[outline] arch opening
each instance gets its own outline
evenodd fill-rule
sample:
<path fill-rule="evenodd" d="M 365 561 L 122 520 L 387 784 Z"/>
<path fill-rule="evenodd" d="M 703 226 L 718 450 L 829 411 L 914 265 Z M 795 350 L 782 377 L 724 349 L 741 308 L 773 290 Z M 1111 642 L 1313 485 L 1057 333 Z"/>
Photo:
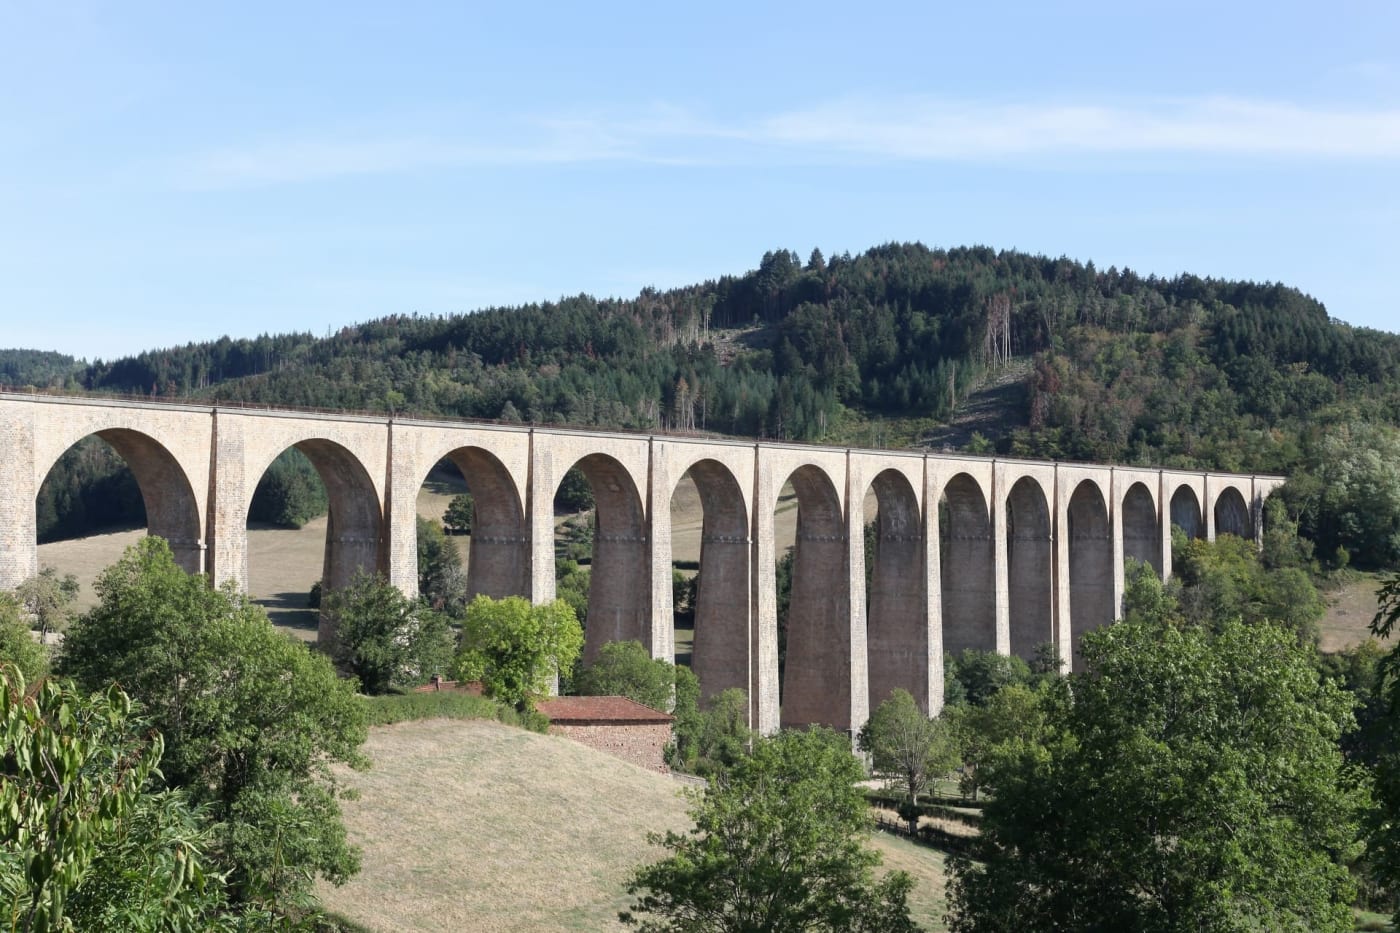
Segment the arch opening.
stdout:
<path fill-rule="evenodd" d="M 873 535 L 867 531 L 867 623 L 866 628 L 869 698 L 869 709 L 874 709 L 898 687 L 909 691 L 927 714 L 930 697 L 929 644 L 927 618 L 927 584 L 921 510 L 913 488 L 902 472 L 887 470 L 875 476 L 866 499 L 875 498 Z"/>
<path fill-rule="evenodd" d="M 750 643 L 749 521 L 739 483 L 726 466 L 708 458 L 691 465 L 673 491 L 670 503 L 672 518 L 673 593 L 682 593 L 688 605 L 677 603 L 676 662 L 688 664 L 699 679 L 702 701 L 732 687 L 750 691 L 752 665 L 756 664 L 756 646 Z"/>
<path fill-rule="evenodd" d="M 1249 508 L 1244 497 L 1237 488 L 1232 486 L 1224 488 L 1216 500 L 1213 514 L 1215 535 L 1228 534 L 1252 541 L 1254 537 L 1253 523 Z"/>
<path fill-rule="evenodd" d="M 1173 525 L 1181 529 L 1188 539 L 1204 538 L 1204 524 L 1199 500 L 1191 487 L 1182 484 L 1173 493 L 1170 500 L 1170 518 Z"/>
<path fill-rule="evenodd" d="M 1079 484 L 1072 496 L 1068 507 L 1072 662 L 1071 669 L 1077 671 L 1083 668 L 1079 649 L 1081 636 L 1086 632 L 1111 623 L 1114 617 L 1113 592 L 1113 545 L 1108 512 L 1102 493 L 1094 482 L 1087 480 Z"/>
<path fill-rule="evenodd" d="M 847 544 L 844 516 L 835 487 L 825 473 L 813 465 L 800 466 L 789 478 L 797 504 L 783 655 L 780 667 L 781 727 L 798 728 L 822 723 L 840 731 L 850 729 L 851 694 L 850 591 L 846 552 Z"/>
<path fill-rule="evenodd" d="M 317 437 L 296 442 L 267 465 L 248 504 L 248 581 L 250 597 L 266 607 L 273 621 L 303 639 L 315 638 L 324 650 L 335 651 L 335 631 L 330 615 L 312 611 L 307 588 L 318 590 L 322 596 L 346 587 L 357 573 L 384 572 L 383 515 L 378 494 L 366 469 L 352 452 L 335 442 Z"/>
<path fill-rule="evenodd" d="M 1150 565 L 1160 578 L 1163 569 L 1162 546 L 1155 506 L 1150 492 L 1143 483 L 1134 483 L 1125 494 L 1122 505 L 1124 556 Z"/>
<path fill-rule="evenodd" d="M 47 468 L 34 502 L 38 564 L 77 577 L 81 586 L 75 608 L 84 609 L 96 604 L 92 581 L 142 535 L 140 530 L 168 541 L 177 565 L 189 573 L 203 573 L 206 568 L 201 513 L 188 476 L 170 451 L 154 438 L 130 429 L 99 430 L 78 440 Z"/>
<path fill-rule="evenodd" d="M 446 576 L 457 575 L 459 579 L 439 581 L 419 567 L 420 593 L 428 583 L 427 596 L 434 598 L 433 587 L 442 585 L 444 603 L 468 602 L 477 595 L 499 598 L 529 594 L 530 538 L 521 495 L 507 469 L 495 455 L 481 447 L 469 446 L 453 450 L 434 466 L 418 494 L 419 515 L 440 522 L 453 544 L 459 570 L 446 570 Z M 425 557 L 420 546 L 420 561 Z"/>
<path fill-rule="evenodd" d="M 1012 487 L 1007 499 L 1008 592 L 1009 604 L 1010 648 L 1013 655 L 1032 661 L 1041 645 L 1057 643 L 1053 617 L 1053 586 L 1054 546 L 1048 502 L 1040 483 L 1030 477 L 1022 477 Z"/>
<path fill-rule="evenodd" d="M 587 543 L 564 555 L 566 563 L 557 568 L 559 586 L 570 587 L 569 574 L 577 572 L 566 562 L 587 553 L 587 580 L 573 583 L 587 590 L 583 663 L 592 663 L 606 643 L 617 641 L 635 641 L 650 647 L 650 558 L 643 502 L 630 475 L 620 462 L 606 454 L 590 454 L 577 461 L 556 488 L 556 515 L 561 507 L 567 512 L 571 498 L 583 495 L 580 490 L 569 488 L 584 483 L 590 491 L 593 510 L 591 516 L 581 513 L 563 526 L 566 534 Z"/>
<path fill-rule="evenodd" d="M 994 652 L 997 648 L 996 627 L 995 547 L 987 501 L 978 483 L 968 474 L 958 474 L 945 485 L 939 508 L 939 530 L 941 553 L 942 614 L 944 652 L 956 656 L 969 649 Z"/>

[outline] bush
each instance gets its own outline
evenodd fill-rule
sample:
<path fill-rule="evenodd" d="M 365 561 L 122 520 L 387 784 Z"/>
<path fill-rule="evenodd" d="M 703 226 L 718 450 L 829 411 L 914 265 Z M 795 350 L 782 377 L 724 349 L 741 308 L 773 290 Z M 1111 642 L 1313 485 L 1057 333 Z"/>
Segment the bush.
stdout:
<path fill-rule="evenodd" d="M 492 720 L 542 733 L 547 731 L 548 720 L 539 713 L 521 714 L 511 707 L 486 697 L 451 691 L 443 691 L 362 697 L 367 723 L 374 726 L 438 718 L 473 720 Z"/>

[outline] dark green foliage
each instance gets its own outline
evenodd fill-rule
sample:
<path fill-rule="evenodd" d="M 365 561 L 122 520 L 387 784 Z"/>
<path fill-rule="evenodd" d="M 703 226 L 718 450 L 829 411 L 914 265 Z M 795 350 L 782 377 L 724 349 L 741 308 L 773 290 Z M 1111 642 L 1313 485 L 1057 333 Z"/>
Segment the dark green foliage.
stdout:
<path fill-rule="evenodd" d="M 1360 852 L 1356 820 L 1368 803 L 1364 777 L 1346 765 L 1336 743 L 1352 725 L 1350 698 L 1313 668 L 1312 652 L 1278 627 L 1227 622 L 1217 630 L 1128 621 L 1087 634 L 1081 645 L 1088 670 L 1048 689 L 1037 706 L 1045 722 L 1038 735 L 1011 736 L 983 757 L 986 781 L 996 792 L 983 810 L 982 837 L 971 858 L 951 859 L 950 916 L 953 930 L 1082 929 L 1155 931 L 1297 929 L 1350 931 L 1354 885 L 1347 866 Z"/>
<path fill-rule="evenodd" d="M 13 665 L 27 681 L 37 680 L 47 673 L 49 666 L 48 650 L 31 636 L 30 626 L 22 619 L 20 603 L 10 594 L 0 592 L 0 666 L 7 664 Z"/>
<path fill-rule="evenodd" d="M 1314 545 L 1318 554 L 1343 567 L 1348 563 L 1367 569 L 1400 567 L 1400 431 L 1385 424 L 1358 422 L 1342 425 L 1310 439 L 1300 469 L 1295 471 L 1280 494 L 1298 518 L 1301 531 Z"/>
<path fill-rule="evenodd" d="M 1198 539 L 1188 541 L 1174 527 L 1173 548 L 1173 580 L 1169 592 L 1175 596 L 1182 617 L 1187 623 L 1217 628 L 1226 620 L 1239 619 L 1250 624 L 1270 622 L 1282 625 L 1304 643 L 1315 645 L 1318 637 L 1318 624 L 1325 611 L 1325 605 L 1307 573 L 1298 567 L 1266 568 L 1254 543 L 1229 535 L 1222 535 L 1214 543 Z"/>
<path fill-rule="evenodd" d="M 591 575 L 589 567 L 581 567 L 573 559 L 556 560 L 556 598 L 564 601 L 573 611 L 580 625 L 586 628 Z"/>
<path fill-rule="evenodd" d="M 84 368 L 83 364 L 74 358 L 57 352 L 20 349 L 0 349 L 0 386 L 20 388 L 29 387 L 63 389 Z"/>
<path fill-rule="evenodd" d="M 637 641 L 606 643 L 592 664 L 583 666 L 574 679 L 574 688 L 578 694 L 589 696 L 621 695 L 657 710 L 666 711 L 671 708 L 676 677 L 674 665 L 662 659 L 653 659 L 645 647 Z"/>
<path fill-rule="evenodd" d="M 945 683 L 945 705 L 957 705 L 964 702 L 976 706 L 983 706 L 1001 689 L 1012 684 L 1027 684 L 1037 678 L 1026 661 L 1018 656 L 1001 655 L 994 651 L 967 649 L 957 655 L 944 655 Z"/>
<path fill-rule="evenodd" d="M 444 617 L 429 607 L 406 598 L 401 591 L 379 576 L 357 573 L 349 585 L 328 595 L 325 609 L 336 625 L 336 661 L 343 668 L 358 677 L 362 688 L 367 694 L 382 694 L 393 688 L 409 687 L 426 683 L 434 676 L 446 674 L 452 662 L 454 639 Z"/>
<path fill-rule="evenodd" d="M 474 521 L 474 500 L 468 492 L 453 496 L 443 516 L 442 523 L 449 533 L 458 535 L 471 533 Z"/>
<path fill-rule="evenodd" d="M 1368 742 L 1361 752 L 1373 768 L 1377 806 L 1369 821 L 1367 841 L 1367 861 L 1375 879 L 1392 893 L 1400 889 L 1400 647 L 1393 647 L 1379 659 L 1374 670 L 1374 706 L 1364 710 L 1372 715 Z M 1378 595 L 1378 609 L 1370 629 L 1379 638 L 1391 638 L 1400 622 L 1400 576 L 1390 576 L 1382 586 Z M 1400 924 L 1400 906 L 1394 910 L 1394 921 Z"/>
<path fill-rule="evenodd" d="M 594 498 L 592 488 L 582 470 L 575 467 L 567 471 L 555 495 L 554 504 L 556 511 L 586 512 L 594 507 Z"/>
<path fill-rule="evenodd" d="M 540 716 L 520 713 L 512 707 L 486 697 L 448 690 L 382 695 L 362 698 L 368 725 L 373 726 L 436 718 L 493 720 L 543 733 L 547 731 L 547 721 Z"/>
<path fill-rule="evenodd" d="M 362 709 L 349 682 L 338 679 L 329 661 L 275 630 L 261 609 L 229 590 L 212 590 L 204 578 L 181 572 L 164 540 L 146 537 L 98 579 L 99 605 L 74 622 L 65 640 L 60 667 L 84 689 L 99 690 L 118 680 L 165 737 L 166 755 L 161 766 L 168 784 L 185 788 L 194 803 L 205 807 L 216 830 L 215 852 L 220 869 L 228 872 L 231 896 L 239 902 L 274 906 L 292 903 L 307 895 L 316 875 L 338 883 L 358 870 L 358 852 L 348 844 L 337 804 L 338 785 L 329 766 L 336 761 L 360 765 L 359 747 L 366 736 Z"/>
<path fill-rule="evenodd" d="M 274 460 L 260 479 L 249 508 L 249 520 L 287 527 L 300 528 L 310 520 L 327 513 L 328 501 L 324 485 L 311 462 L 297 448 L 289 448 Z"/>
<path fill-rule="evenodd" d="M 456 544 L 447 538 L 441 525 L 434 520 L 416 516 L 416 542 L 419 597 L 435 609 L 457 616 L 465 605 L 467 592 L 467 580 Z"/>
<path fill-rule="evenodd" d="M 669 763 L 676 769 L 704 776 L 716 774 L 732 766 L 747 755 L 756 735 L 749 727 L 749 704 L 746 692 L 739 688 L 729 688 L 710 698 L 701 710 L 699 703 L 699 681 L 688 667 L 676 666 L 675 671 L 674 745 L 668 754 Z"/>
<path fill-rule="evenodd" d="M 628 882 L 628 892 L 638 899 L 621 918 L 645 931 L 769 931 L 773 933 L 824 931 L 897 933 L 919 929 L 909 918 L 906 900 L 912 883 L 905 873 L 896 871 L 877 883 L 872 875 L 880 857 L 863 845 L 870 825 L 867 805 L 854 784 L 863 778 L 862 767 L 850 753 L 848 738 L 820 729 L 803 732 L 787 732 L 758 742 L 752 754 L 713 779 L 691 811 L 697 826 L 688 832 L 652 836 L 653 841 L 671 852 L 667 858 L 638 870 Z"/>

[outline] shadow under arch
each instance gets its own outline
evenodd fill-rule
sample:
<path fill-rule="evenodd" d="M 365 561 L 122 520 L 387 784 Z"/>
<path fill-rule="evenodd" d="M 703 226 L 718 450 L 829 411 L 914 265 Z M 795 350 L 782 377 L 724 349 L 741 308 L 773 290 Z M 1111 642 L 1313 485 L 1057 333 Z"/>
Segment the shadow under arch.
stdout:
<path fill-rule="evenodd" d="M 728 467 L 712 459 L 701 459 L 685 471 L 695 485 L 702 509 L 698 586 L 695 599 L 695 617 L 691 667 L 699 681 L 703 700 L 730 688 L 749 690 L 758 656 L 749 631 L 750 558 L 749 519 L 740 485 Z"/>
<path fill-rule="evenodd" d="M 909 691 L 927 714 L 930 686 L 927 587 L 922 516 L 917 497 L 907 478 L 898 470 L 884 470 L 871 483 L 878 505 L 874 551 L 872 562 L 866 628 L 870 709 L 874 709 L 898 687 Z"/>
<path fill-rule="evenodd" d="M 1240 491 L 1232 486 L 1228 486 L 1217 496 L 1213 512 L 1215 533 L 1217 537 L 1222 534 L 1230 534 L 1248 540 L 1253 540 L 1254 532 L 1250 509 Z"/>
<path fill-rule="evenodd" d="M 798 509 L 786 638 L 786 651 L 781 684 L 781 727 L 798 728 L 820 723 L 842 732 L 851 728 L 851 670 L 850 594 L 845 523 L 835 486 L 824 471 L 810 464 L 797 468 L 788 479 L 797 495 Z"/>
<path fill-rule="evenodd" d="M 130 469 L 139 490 L 146 515 L 147 534 L 166 539 L 178 566 L 189 573 L 204 573 L 206 568 L 201 514 L 192 486 L 184 469 L 165 446 L 147 434 L 127 428 L 111 428 L 97 431 L 78 439 L 69 450 L 88 437 L 97 437 L 110 446 Z M 45 470 L 45 481 L 59 461 L 57 457 Z"/>
<path fill-rule="evenodd" d="M 1053 600 L 1054 547 L 1051 518 L 1047 499 L 1041 484 L 1027 475 L 1016 482 L 1007 497 L 1008 591 L 1011 653 L 1027 660 L 1032 660 L 1039 645 L 1057 642 L 1054 629 Z"/>
<path fill-rule="evenodd" d="M 467 565 L 467 599 L 482 595 L 498 599 L 518 595 L 529 595 L 530 537 L 520 493 L 508 470 L 496 456 L 481 447 L 469 446 L 455 449 L 446 455 L 461 473 L 471 494 L 474 510 Z"/>
<path fill-rule="evenodd" d="M 1112 623 L 1114 616 L 1113 593 L 1113 544 L 1107 506 L 1100 488 L 1090 479 L 1079 484 L 1071 497 L 1068 510 L 1072 670 L 1081 670 L 1080 639 L 1085 632 Z"/>
<path fill-rule="evenodd" d="M 583 659 L 586 664 L 596 659 L 604 644 L 616 641 L 636 641 L 645 646 L 652 645 L 650 611 L 650 554 L 644 508 L 636 486 L 626 468 L 610 455 L 596 453 L 585 456 L 571 466 L 583 473 L 592 490 L 595 506 L 595 522 Z M 561 483 L 568 470 L 559 473 Z"/>
<path fill-rule="evenodd" d="M 324 594 L 347 587 L 358 572 L 375 573 L 384 571 L 383 516 L 380 500 L 372 479 L 358 457 L 339 443 L 321 438 L 309 438 L 290 444 L 306 457 L 320 478 L 327 494 L 328 512 L 321 582 Z M 333 652 L 337 643 L 333 617 L 322 611 L 318 624 L 318 641 L 323 650 Z M 251 505 L 252 490 L 244 506 L 245 517 Z"/>
<path fill-rule="evenodd" d="M 939 511 L 939 529 L 941 552 L 942 616 L 944 652 L 956 655 L 967 649 L 995 651 L 997 647 L 995 593 L 995 549 L 987 501 L 978 483 L 969 475 L 961 473 L 952 478 L 944 489 Z"/>
<path fill-rule="evenodd" d="M 1124 557 L 1134 559 L 1150 565 L 1160 579 L 1163 567 L 1157 511 L 1150 492 L 1142 482 L 1132 484 L 1124 496 L 1122 504 L 1123 544 Z"/>
<path fill-rule="evenodd" d="M 1204 538 L 1204 525 L 1200 503 L 1195 492 L 1190 486 L 1181 485 L 1173 493 L 1170 500 L 1170 518 L 1173 525 L 1180 528 L 1188 539 Z"/>

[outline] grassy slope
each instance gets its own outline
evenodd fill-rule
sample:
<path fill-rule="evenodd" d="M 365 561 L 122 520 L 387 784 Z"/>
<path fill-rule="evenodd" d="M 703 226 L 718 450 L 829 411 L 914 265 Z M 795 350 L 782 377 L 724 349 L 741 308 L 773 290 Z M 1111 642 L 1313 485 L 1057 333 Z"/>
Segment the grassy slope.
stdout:
<path fill-rule="evenodd" d="M 362 873 L 344 888 L 323 887 L 321 894 L 327 909 L 374 930 L 591 931 L 620 928 L 615 913 L 629 903 L 621 884 L 633 867 L 661 854 L 646 842 L 647 832 L 686 826 L 687 802 L 678 783 L 561 738 L 542 736 L 493 723 L 433 720 L 373 729 L 366 750 L 375 763 L 369 772 L 348 775 L 361 797 L 346 804 L 346 818 L 354 841 L 365 849 Z M 908 870 L 917 878 L 913 904 L 929 929 L 942 929 L 943 859 L 932 851 L 880 835 L 872 837 L 889 866 Z"/>

